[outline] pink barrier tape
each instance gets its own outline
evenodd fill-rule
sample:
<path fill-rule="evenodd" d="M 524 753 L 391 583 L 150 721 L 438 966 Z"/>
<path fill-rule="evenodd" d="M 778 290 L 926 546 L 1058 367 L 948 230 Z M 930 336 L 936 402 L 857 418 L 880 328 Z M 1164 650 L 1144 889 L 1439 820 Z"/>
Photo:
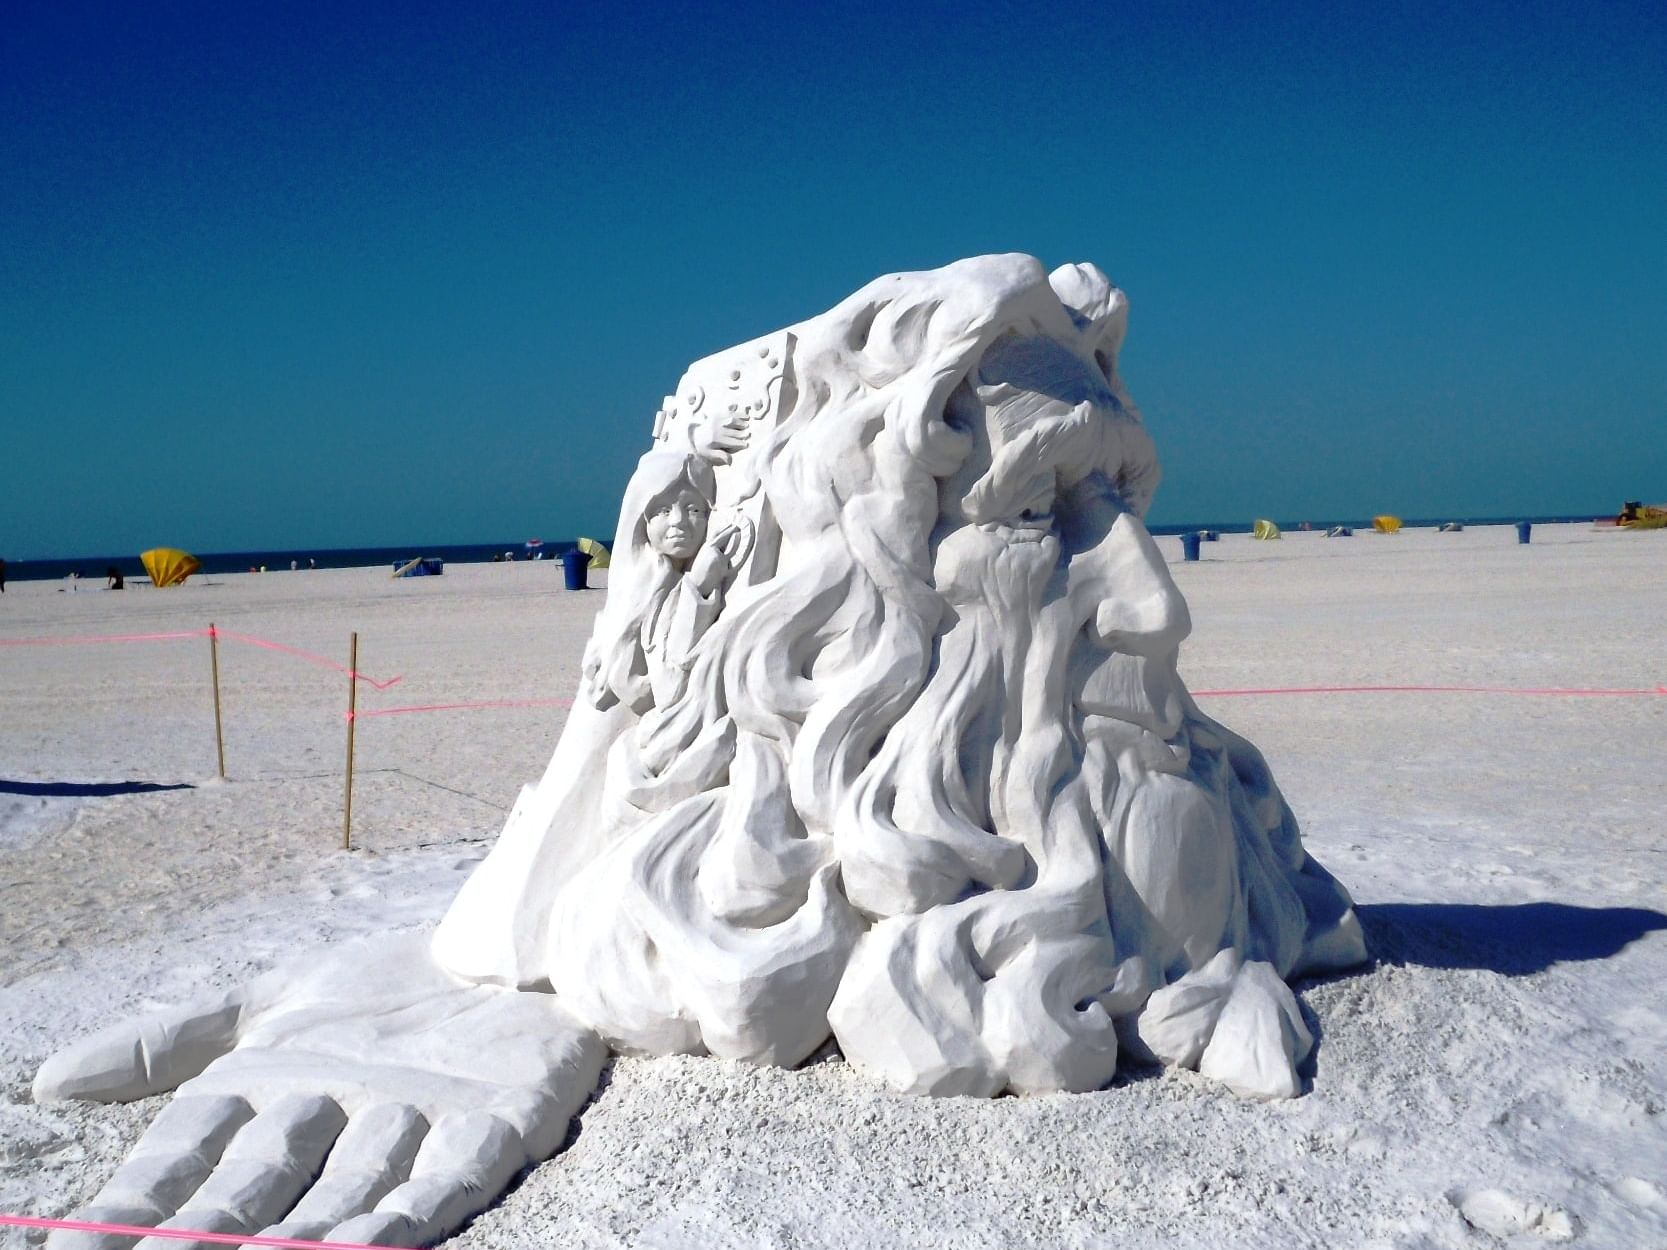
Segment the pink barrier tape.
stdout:
<path fill-rule="evenodd" d="M 384 690 L 401 681 L 402 675 L 383 681 L 379 681 L 361 672 L 351 671 L 347 666 L 323 656 L 280 643 L 222 629 L 217 629 L 218 636 L 292 656 L 313 664 L 347 675 L 364 682 L 379 690 Z M 209 631 L 202 631 L 205 637 Z"/>
<path fill-rule="evenodd" d="M 169 1229 L 73 1220 L 60 1220 L 0 1214 L 0 1225 L 12 1225 L 28 1228 L 99 1233 L 136 1237 L 146 1237 L 247 1246 L 290 1248 L 294 1250 L 393 1250 L 393 1248 L 360 1243 L 328 1242 L 269 1237 L 247 1234 L 214 1233 L 185 1229 Z"/>
<path fill-rule="evenodd" d="M 1464 693 L 1533 696 L 1605 697 L 1667 696 L 1667 686 L 1633 689 L 1527 688 L 1481 686 L 1447 686 L 1384 685 L 1380 686 L 1330 686 L 1248 689 L 1200 690 L 1191 692 L 1198 697 L 1217 697 L 1308 694 L 1356 693 Z"/>
<path fill-rule="evenodd" d="M 6 639 L 0 639 L 0 646 L 70 645 L 152 641 L 175 640 L 208 636 L 208 630 L 123 635 Z"/>
<path fill-rule="evenodd" d="M 572 706 L 573 699 L 568 698 L 534 700 L 499 700 L 418 705 L 359 711 L 344 714 L 351 720 L 402 714 L 442 711 L 505 708 Z"/>
<path fill-rule="evenodd" d="M 74 645 L 180 640 L 214 636 L 289 655 L 315 665 L 327 668 L 366 683 L 378 690 L 384 690 L 401 681 L 402 676 L 380 681 L 361 672 L 350 672 L 347 666 L 323 656 L 281 643 L 219 628 L 127 635 L 0 639 L 0 646 Z"/>

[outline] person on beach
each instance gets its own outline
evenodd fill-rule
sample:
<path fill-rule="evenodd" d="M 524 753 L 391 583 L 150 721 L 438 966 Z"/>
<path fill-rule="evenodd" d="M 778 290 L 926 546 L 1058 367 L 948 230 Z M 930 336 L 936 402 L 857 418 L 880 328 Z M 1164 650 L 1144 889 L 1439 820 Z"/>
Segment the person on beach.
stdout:
<path fill-rule="evenodd" d="M 4 559 L 0 557 L 0 593 L 4 593 L 6 564 Z"/>
<path fill-rule="evenodd" d="M 125 586 L 124 578 L 119 568 L 115 566 L 108 566 L 106 570 L 107 588 L 113 590 L 122 590 Z"/>

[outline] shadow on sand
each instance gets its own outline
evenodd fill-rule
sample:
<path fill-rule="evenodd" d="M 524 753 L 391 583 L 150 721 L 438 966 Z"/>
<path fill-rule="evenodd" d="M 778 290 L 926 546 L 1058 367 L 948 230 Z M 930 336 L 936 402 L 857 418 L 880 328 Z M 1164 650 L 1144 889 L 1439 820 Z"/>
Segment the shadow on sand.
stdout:
<path fill-rule="evenodd" d="M 1648 933 L 1667 929 L 1667 914 L 1643 908 L 1595 908 L 1548 902 L 1509 905 L 1396 903 L 1361 905 L 1358 910 L 1372 954 L 1379 962 L 1444 969 L 1477 969 L 1517 976 L 1541 972 L 1556 964 L 1609 958 Z"/>
<path fill-rule="evenodd" d="M 169 784 L 137 781 L 110 782 L 106 783 L 40 782 L 17 781 L 0 778 L 0 794 L 46 797 L 101 797 L 196 788 L 188 783 Z"/>

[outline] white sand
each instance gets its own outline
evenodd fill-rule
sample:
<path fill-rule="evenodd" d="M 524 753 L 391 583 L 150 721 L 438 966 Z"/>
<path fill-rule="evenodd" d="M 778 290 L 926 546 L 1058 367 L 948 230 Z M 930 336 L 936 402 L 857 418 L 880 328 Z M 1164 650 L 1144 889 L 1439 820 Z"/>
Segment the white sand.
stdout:
<path fill-rule="evenodd" d="M 1263 747 L 1316 855 L 1354 890 L 1379 962 L 1368 970 L 1301 987 L 1320 1041 L 1310 1094 L 1284 1105 L 1245 1105 L 1188 1073 L 1126 1072 L 1102 1094 L 988 1101 L 905 1099 L 872 1086 L 829 1053 L 799 1072 L 757 1071 L 709 1059 L 618 1060 L 570 1146 L 450 1243 L 453 1247 L 1242 1246 L 1463 1247 L 1559 1241 L 1601 1247 L 1667 1246 L 1667 699 L 1396 694 L 1208 698 L 1204 707 Z M 160 1104 L 34 1107 L 27 1084 L 48 1052 L 108 1019 L 237 981 L 288 956 L 352 935 L 430 925 L 497 829 L 520 784 L 542 771 L 563 720 L 560 707 L 454 712 L 361 721 L 355 854 L 340 851 L 344 678 L 286 657 L 223 643 L 228 783 L 216 783 L 206 640 L 114 646 L 0 648 L 0 1211 L 64 1216 L 94 1191 Z M 1649 687 L 1667 683 L 1667 533 L 1636 534 L 1540 526 L 1526 548 L 1507 527 L 1261 543 L 1230 535 L 1189 566 L 1164 538 L 1197 624 L 1181 668 L 1194 689 L 1356 684 Z M 406 678 L 362 706 L 569 696 L 598 595 L 564 595 L 558 565 L 452 565 L 443 578 L 392 582 L 381 569 L 215 577 L 177 590 L 59 593 L 59 583 L 12 583 L 0 599 L 0 639 L 190 629 L 214 623 L 345 659 L 348 630 L 359 629 L 363 671 Z M 195 787 L 92 797 L 19 795 L 20 784 L 131 781 Z"/>

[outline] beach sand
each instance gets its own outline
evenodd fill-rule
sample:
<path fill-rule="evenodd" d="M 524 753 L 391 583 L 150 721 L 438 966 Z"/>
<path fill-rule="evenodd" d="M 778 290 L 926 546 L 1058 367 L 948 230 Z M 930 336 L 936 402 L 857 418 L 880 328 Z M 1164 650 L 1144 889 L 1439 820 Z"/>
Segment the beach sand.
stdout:
<path fill-rule="evenodd" d="M 1319 1043 L 1308 1094 L 1285 1104 L 1246 1104 L 1190 1073 L 1131 1069 L 1100 1094 L 981 1101 L 903 1098 L 864 1080 L 829 1049 L 793 1073 L 696 1058 L 615 1061 L 569 1145 L 447 1245 L 492 1250 L 526 1247 L 1193 1246 L 1465 1247 L 1563 1242 L 1606 1247 L 1667 1246 L 1667 698 L 1409 693 L 1203 696 L 1201 706 L 1263 748 L 1311 849 L 1355 894 L 1377 961 L 1366 969 L 1298 986 Z M 430 927 L 495 834 L 522 784 L 543 772 L 565 715 L 560 705 L 369 717 L 359 722 L 354 853 L 341 850 L 345 679 L 331 669 L 227 639 L 220 644 L 228 781 L 217 781 L 207 639 L 0 649 L 0 1212 L 67 1216 L 112 1170 L 162 1103 L 33 1105 L 28 1082 L 51 1051 L 109 1020 L 240 982 L 280 961 L 355 935 Z M 1176 538 L 1159 540 L 1194 613 L 1181 671 L 1194 691 L 1301 686 L 1434 685 L 1651 689 L 1667 683 L 1667 535 L 1539 525 L 1525 547 L 1508 526 L 1260 543 L 1232 534 L 1184 565 Z M 168 591 L 13 582 L 0 599 L 0 640 L 192 630 L 214 624 L 346 661 L 349 631 L 360 632 L 360 669 L 394 686 L 360 691 L 362 710 L 476 700 L 557 701 L 573 694 L 584 640 L 604 595 L 563 593 L 559 564 L 451 565 L 443 578 L 393 581 L 379 568 L 217 576 Z M 12 1228 L 0 1246 L 37 1240 Z"/>

